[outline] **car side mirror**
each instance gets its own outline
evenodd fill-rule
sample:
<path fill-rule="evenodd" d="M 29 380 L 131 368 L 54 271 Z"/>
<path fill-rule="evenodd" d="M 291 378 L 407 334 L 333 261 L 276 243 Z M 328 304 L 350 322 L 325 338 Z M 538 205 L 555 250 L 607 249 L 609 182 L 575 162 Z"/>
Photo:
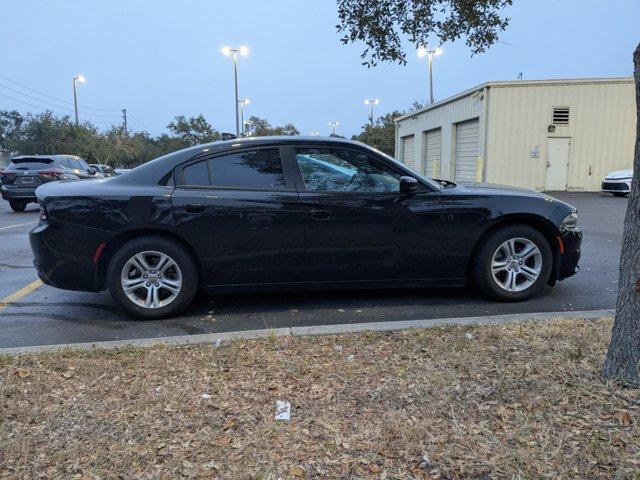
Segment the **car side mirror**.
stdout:
<path fill-rule="evenodd" d="M 418 180 L 413 177 L 407 176 L 402 176 L 399 181 L 400 181 L 400 192 L 404 194 L 411 194 L 417 192 L 420 188 Z"/>

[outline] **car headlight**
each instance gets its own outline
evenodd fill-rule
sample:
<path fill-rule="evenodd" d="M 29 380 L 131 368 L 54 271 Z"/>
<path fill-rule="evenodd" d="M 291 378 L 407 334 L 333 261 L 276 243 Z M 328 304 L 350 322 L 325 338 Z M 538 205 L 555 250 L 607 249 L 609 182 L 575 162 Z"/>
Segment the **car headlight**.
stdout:
<path fill-rule="evenodd" d="M 564 218 L 561 225 L 564 230 L 569 231 L 573 231 L 577 229 L 578 216 L 576 210 L 568 215 Z"/>

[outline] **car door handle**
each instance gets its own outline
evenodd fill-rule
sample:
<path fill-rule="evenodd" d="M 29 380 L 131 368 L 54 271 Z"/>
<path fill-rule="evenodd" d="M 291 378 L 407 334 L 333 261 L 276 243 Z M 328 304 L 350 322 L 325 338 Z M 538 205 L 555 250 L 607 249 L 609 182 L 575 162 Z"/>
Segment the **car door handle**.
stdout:
<path fill-rule="evenodd" d="M 311 209 L 310 214 L 311 218 L 315 220 L 322 221 L 327 220 L 331 218 L 331 212 L 327 210 L 317 209 L 313 208 L 315 209 Z"/>
<path fill-rule="evenodd" d="M 205 206 L 202 204 L 186 204 L 184 208 L 186 212 L 191 213 L 201 213 L 205 210 Z"/>

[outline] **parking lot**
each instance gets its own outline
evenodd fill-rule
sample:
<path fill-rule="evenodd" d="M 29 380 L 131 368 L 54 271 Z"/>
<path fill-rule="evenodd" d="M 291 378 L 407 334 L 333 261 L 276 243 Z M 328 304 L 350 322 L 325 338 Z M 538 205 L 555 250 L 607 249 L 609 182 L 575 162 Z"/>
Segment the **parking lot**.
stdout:
<path fill-rule="evenodd" d="M 106 292 L 96 294 L 64 291 L 37 283 L 27 233 L 38 221 L 38 207 L 32 203 L 24 213 L 12 213 L 5 201 L 0 203 L 0 299 L 12 301 L 7 307 L 0 306 L 0 347 L 5 347 L 114 340 L 297 326 L 439 318 L 521 313 L 606 309 L 615 307 L 619 254 L 624 216 L 627 200 L 606 195 L 578 193 L 557 193 L 557 197 L 577 207 L 580 212 L 580 225 L 584 232 L 583 255 L 579 274 L 558 284 L 555 288 L 546 288 L 536 297 L 524 303 L 504 304 L 487 300 L 471 289 L 405 289 L 374 291 L 336 291 L 226 295 L 211 297 L 200 295 L 185 316 L 168 320 L 145 322 L 132 320 L 121 314 Z"/>

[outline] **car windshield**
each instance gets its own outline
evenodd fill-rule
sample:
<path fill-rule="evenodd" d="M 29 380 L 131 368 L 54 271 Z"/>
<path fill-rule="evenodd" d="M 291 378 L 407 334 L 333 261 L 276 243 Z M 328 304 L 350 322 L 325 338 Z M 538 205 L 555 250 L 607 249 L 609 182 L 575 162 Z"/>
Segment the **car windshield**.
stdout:
<path fill-rule="evenodd" d="M 35 158 L 25 158 L 13 159 L 9 165 L 7 169 L 22 170 L 39 170 L 43 169 L 50 168 L 54 162 L 49 158 Z"/>

